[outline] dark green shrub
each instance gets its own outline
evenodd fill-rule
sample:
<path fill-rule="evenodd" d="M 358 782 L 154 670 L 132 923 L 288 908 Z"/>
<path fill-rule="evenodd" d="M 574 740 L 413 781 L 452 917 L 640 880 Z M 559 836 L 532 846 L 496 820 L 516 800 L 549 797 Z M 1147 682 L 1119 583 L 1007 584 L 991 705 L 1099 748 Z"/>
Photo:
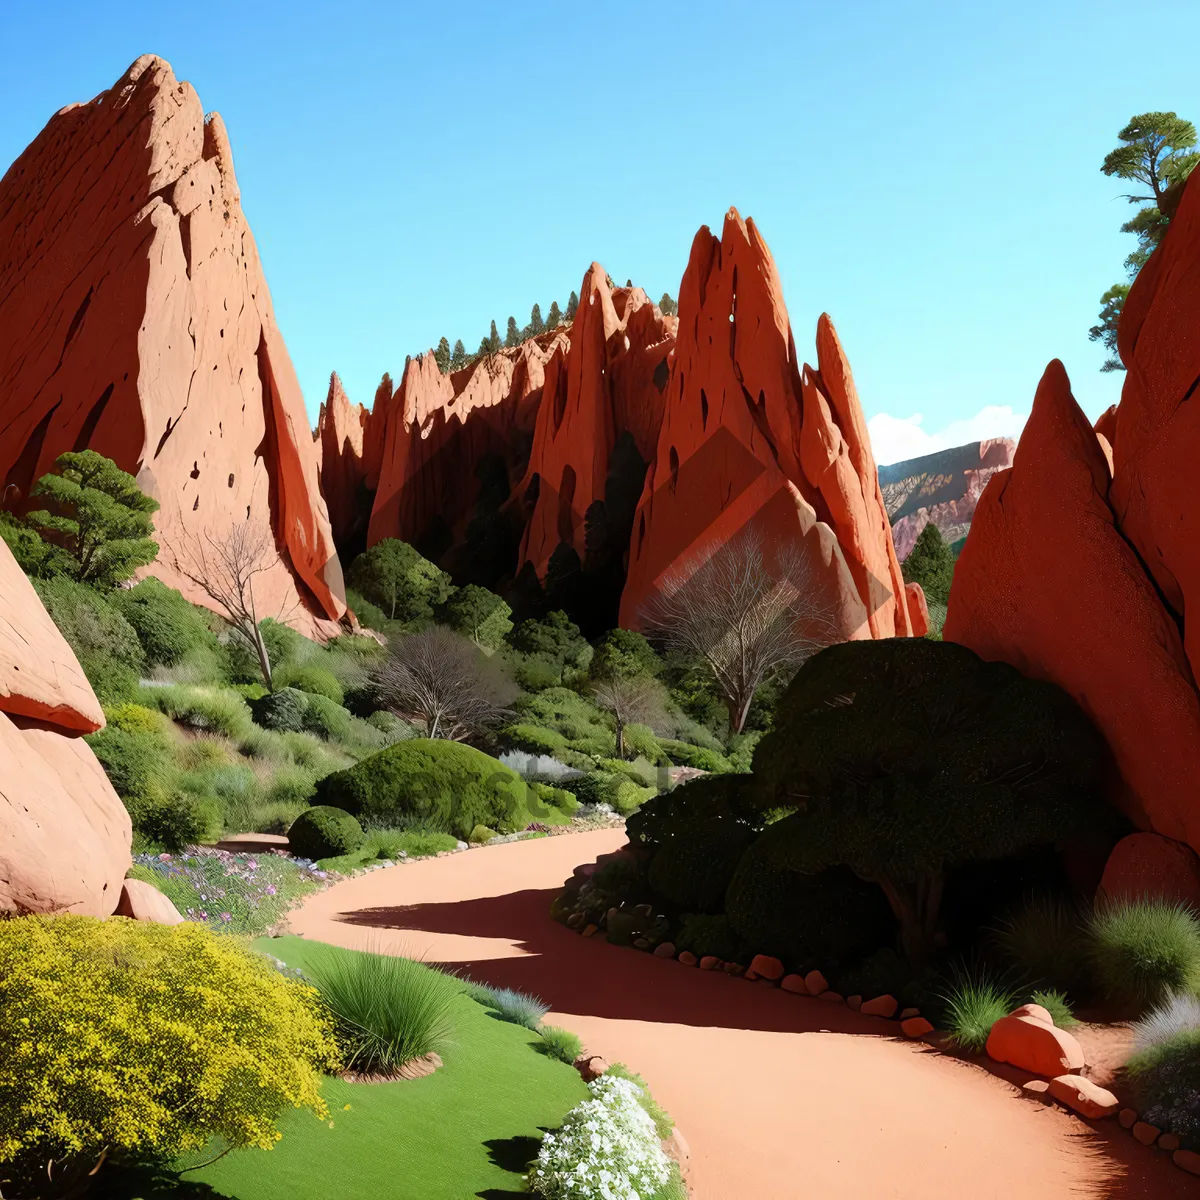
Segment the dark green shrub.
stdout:
<path fill-rule="evenodd" d="M 511 669 L 514 680 L 523 691 L 533 693 L 562 685 L 562 668 L 559 662 L 534 655 L 526 655 L 512 650 L 506 657 Z"/>
<path fill-rule="evenodd" d="M 554 687 L 530 696 L 522 696 L 513 705 L 518 724 L 535 726 L 558 733 L 570 748 L 589 755 L 610 756 L 615 753 L 615 734 L 609 718 L 596 706 L 577 693 L 563 687 Z M 540 753 L 554 753 L 547 749 L 522 746 L 520 748 Z"/>
<path fill-rule="evenodd" d="M 319 805 L 307 809 L 299 815 L 288 830 L 289 846 L 293 854 L 314 860 L 318 860 L 353 853 L 362 845 L 365 836 L 361 826 L 354 816 L 340 809 Z"/>
<path fill-rule="evenodd" d="M 623 733 L 625 752 L 655 764 L 665 757 L 662 745 L 651 729 L 645 725 L 635 723 L 625 726 Z"/>
<path fill-rule="evenodd" d="M 132 699 L 145 663 L 144 653 L 134 628 L 101 593 L 86 585 L 64 577 L 32 581 L 50 616 L 71 647 L 99 699 L 104 703 L 114 703 Z"/>
<path fill-rule="evenodd" d="M 215 654 L 218 649 L 218 640 L 199 611 L 176 590 L 151 577 L 141 581 L 133 589 L 112 592 L 111 602 L 134 630 L 150 665 L 174 666 L 190 652 L 204 650 Z"/>
<path fill-rule="evenodd" d="M 955 566 L 955 556 L 936 525 L 930 521 L 921 532 L 903 564 L 903 577 L 906 582 L 917 582 L 922 588 L 928 602 L 943 606 L 947 604 Z"/>
<path fill-rule="evenodd" d="M 307 694 L 302 721 L 304 730 L 317 734 L 327 740 L 344 742 L 352 740 L 357 732 L 365 732 L 377 744 L 382 744 L 382 739 L 373 728 L 362 722 L 360 730 L 356 731 L 356 720 L 346 709 L 327 697 L 319 694 Z"/>
<path fill-rule="evenodd" d="M 714 773 L 726 772 L 730 770 L 730 765 L 726 757 L 718 752 L 677 740 L 660 739 L 659 744 L 662 751 L 672 763 Z"/>
<path fill-rule="evenodd" d="M 654 649 L 643 635 L 637 632 L 618 628 L 608 632 L 596 643 L 594 656 L 590 665 L 590 675 L 595 679 L 612 677 L 626 679 L 643 675 L 656 676 L 661 672 L 663 664 Z"/>
<path fill-rule="evenodd" d="M 593 649 L 583 636 L 580 630 L 562 610 L 556 610 L 539 620 L 525 620 L 515 627 L 508 636 L 509 643 L 517 651 L 555 664 L 558 668 L 560 682 L 568 682 L 573 677 L 582 675 L 588 669 L 594 653 Z"/>
<path fill-rule="evenodd" d="M 618 787 L 625 781 L 621 776 L 593 769 L 572 780 L 572 787 L 580 804 L 593 805 L 603 804 L 615 808 Z"/>
<path fill-rule="evenodd" d="M 377 710 L 365 718 L 368 725 L 396 741 L 414 735 L 413 729 L 396 714 L 388 710 Z"/>
<path fill-rule="evenodd" d="M 814 965 L 826 970 L 853 961 L 871 950 L 890 943 L 895 935 L 895 921 L 880 890 L 858 879 L 848 868 L 838 867 L 811 875 L 790 866 L 797 842 L 804 839 L 803 825 L 793 816 L 767 826 L 741 857 L 726 894 L 726 912 L 735 931 L 756 952 L 777 956 L 795 966 Z"/>
<path fill-rule="evenodd" d="M 526 803 L 532 815 L 537 815 L 537 805 L 546 806 L 558 812 L 568 815 L 572 814 L 579 806 L 579 802 L 572 791 L 535 781 L 527 783 L 531 795 Z"/>
<path fill-rule="evenodd" d="M 699 958 L 712 955 L 727 962 L 736 960 L 743 947 L 727 916 L 720 914 L 713 915 L 699 913 L 686 915 L 674 939 L 677 949 L 690 951 Z"/>
<path fill-rule="evenodd" d="M 176 791 L 161 801 L 145 808 L 135 824 L 136 830 L 152 843 L 174 853 L 188 846 L 213 840 L 221 833 L 222 817 L 218 801 L 214 797 L 193 795 L 182 791 Z"/>
<path fill-rule="evenodd" d="M 343 705 L 355 716 L 366 719 L 378 712 L 387 712 L 373 682 L 367 681 L 359 683 L 353 683 L 344 688 Z"/>
<path fill-rule="evenodd" d="M 420 818 L 435 827 L 465 839 L 478 824 L 503 832 L 515 832 L 528 822 L 523 804 L 525 785 L 517 774 L 483 752 L 456 742 L 414 738 L 387 747 L 351 768 L 331 774 L 318 784 L 318 798 L 378 824 L 397 824 L 403 819 Z"/>
<path fill-rule="evenodd" d="M 131 731 L 112 725 L 96 733 L 88 735 L 86 739 L 105 771 L 114 789 L 124 802 L 136 827 L 141 828 L 147 813 L 167 799 L 171 783 L 170 758 L 166 742 L 162 734 L 145 731 Z"/>
<path fill-rule="evenodd" d="M 1177 1135 L 1187 1149 L 1200 1150 L 1200 1027 L 1182 1031 L 1132 1056 L 1125 1067 L 1142 1120 Z"/>
<path fill-rule="evenodd" d="M 1074 701 L 1054 685 L 1028 680 L 1008 664 L 985 662 L 967 648 L 949 643 L 904 638 L 841 643 L 817 653 L 799 670 L 778 707 L 773 731 L 765 736 L 753 756 L 757 802 L 764 813 L 802 810 L 787 818 L 798 831 L 789 843 L 787 867 L 811 874 L 839 864 L 876 883 L 895 907 L 907 953 L 916 961 L 927 961 L 938 915 L 938 878 L 953 865 L 1005 858 L 1028 847 L 1050 844 L 1111 818 L 1103 797 L 1107 751 L 1101 737 Z"/>
<path fill-rule="evenodd" d="M 559 732 L 523 722 L 506 726 L 501 734 L 503 741 L 513 748 L 529 753 L 556 756 L 567 747 L 567 739 Z"/>
<path fill-rule="evenodd" d="M 453 586 L 450 576 L 423 557 L 411 546 L 396 539 L 383 539 L 352 561 L 347 572 L 347 582 L 381 614 L 382 622 L 431 623 L 434 617 L 434 610 L 450 598 Z M 357 610 L 361 622 L 364 614 Z"/>
<path fill-rule="evenodd" d="M 344 698 L 343 686 L 331 671 L 321 666 L 312 664 L 285 664 L 273 673 L 273 682 L 276 689 L 289 688 L 308 694 L 321 696 L 329 699 L 340 706 Z"/>
<path fill-rule="evenodd" d="M 381 609 L 348 587 L 346 591 L 346 598 L 348 606 L 363 627 L 374 630 L 381 631 L 387 622 L 387 618 Z"/>
<path fill-rule="evenodd" d="M 629 779 L 619 780 L 613 799 L 613 806 L 618 814 L 622 816 L 628 816 L 633 814 L 648 800 L 657 794 L 654 787 L 643 787 Z"/>
<path fill-rule="evenodd" d="M 254 722 L 263 728 L 278 731 L 298 732 L 304 728 L 304 720 L 309 698 L 303 693 L 293 688 L 283 688 L 251 702 L 251 711 Z"/>
<path fill-rule="evenodd" d="M 1187 907 L 1162 900 L 1111 903 L 1098 906 L 1089 927 L 1093 973 L 1103 993 L 1115 1003 L 1141 1011 L 1160 1003 L 1172 993 L 1200 990 L 1200 923 Z"/>
<path fill-rule="evenodd" d="M 1042 894 L 1028 898 L 997 931 L 998 945 L 1013 969 L 1025 983 L 1059 990 L 1075 998 L 1087 995 L 1090 989 L 1089 940 L 1084 915 L 1076 903 L 1057 896 Z"/>

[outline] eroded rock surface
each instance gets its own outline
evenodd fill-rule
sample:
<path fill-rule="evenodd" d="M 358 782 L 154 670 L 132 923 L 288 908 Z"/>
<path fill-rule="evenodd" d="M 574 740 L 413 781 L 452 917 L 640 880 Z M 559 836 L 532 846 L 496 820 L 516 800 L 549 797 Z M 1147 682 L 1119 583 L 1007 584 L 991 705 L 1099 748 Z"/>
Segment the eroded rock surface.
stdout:
<path fill-rule="evenodd" d="M 317 479 L 317 459 L 297 378 L 278 329 L 252 234 L 242 212 L 228 138 L 219 115 L 205 116 L 196 92 L 155 55 L 140 57 L 114 86 L 88 103 L 71 105 L 57 113 L 0 181 L 0 442 L 0 482 L 6 507 L 22 507 L 34 482 L 67 450 L 93 448 L 129 471 L 162 506 L 156 518 L 160 542 L 179 545 L 204 532 L 219 537 L 235 522 L 250 520 L 271 526 L 281 560 L 260 578 L 258 600 L 264 615 L 282 614 L 309 633 L 332 632 L 344 609 L 341 573 Z M 151 570 L 199 604 L 207 598 L 172 570 L 165 552 Z"/>

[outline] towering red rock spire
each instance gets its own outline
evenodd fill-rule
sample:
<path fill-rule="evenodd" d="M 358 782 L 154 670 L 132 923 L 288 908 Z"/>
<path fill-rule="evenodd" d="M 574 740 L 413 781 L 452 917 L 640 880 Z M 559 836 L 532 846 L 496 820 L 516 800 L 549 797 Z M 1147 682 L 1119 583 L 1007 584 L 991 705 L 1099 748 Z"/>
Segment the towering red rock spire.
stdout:
<path fill-rule="evenodd" d="M 131 473 L 162 506 L 155 520 L 161 541 L 176 543 L 203 531 L 219 537 L 235 521 L 255 520 L 271 525 L 282 560 L 260 579 L 258 602 L 264 613 L 283 612 L 310 632 L 333 629 L 344 608 L 341 574 L 317 480 L 317 460 L 300 389 L 275 319 L 255 244 L 242 211 L 228 139 L 219 115 L 205 116 L 196 92 L 159 57 L 140 57 L 116 84 L 91 102 L 61 109 L 0 181 L 0 383 L 0 482 L 7 506 L 22 503 L 33 483 L 67 450 L 92 447 Z M 206 598 L 172 572 L 167 554 L 151 570 L 200 604 Z"/>
<path fill-rule="evenodd" d="M 912 634 L 910 605 L 897 562 L 862 413 L 846 358 L 828 316 L 820 318 L 817 334 L 818 368 L 800 367 L 775 264 L 754 223 L 729 210 L 720 241 L 705 227 L 697 234 L 679 293 L 678 336 L 671 364 L 666 408 L 633 530 L 621 617 L 623 625 L 636 626 L 643 608 L 670 572 L 682 569 L 751 527 L 773 544 L 797 542 L 804 546 L 837 630 L 846 638 Z M 915 593 L 910 603 L 923 630 L 924 609 Z"/>

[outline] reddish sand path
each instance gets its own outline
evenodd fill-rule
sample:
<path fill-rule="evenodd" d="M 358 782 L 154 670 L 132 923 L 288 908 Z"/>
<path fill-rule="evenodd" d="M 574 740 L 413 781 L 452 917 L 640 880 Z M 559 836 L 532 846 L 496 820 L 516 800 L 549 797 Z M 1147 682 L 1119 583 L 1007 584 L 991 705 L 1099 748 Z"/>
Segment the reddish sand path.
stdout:
<path fill-rule="evenodd" d="M 607 831 L 497 846 L 372 872 L 315 895 L 291 916 L 295 933 L 340 945 L 404 953 L 463 969 L 480 981 L 534 992 L 553 1005 L 552 1021 L 578 1033 L 589 1049 L 641 1071 L 691 1143 L 694 1200 L 788 1200 L 804 1196 L 946 1200 L 1077 1200 L 1081 1197 L 1133 1200 L 1195 1195 L 1200 1187 L 1159 1153 L 1140 1146 L 1112 1120 L 1098 1128 L 1020 1096 L 1014 1085 L 979 1068 L 894 1037 L 896 1026 L 835 1006 L 581 938 L 548 919 L 548 904 L 574 866 L 625 842 L 623 831 Z"/>

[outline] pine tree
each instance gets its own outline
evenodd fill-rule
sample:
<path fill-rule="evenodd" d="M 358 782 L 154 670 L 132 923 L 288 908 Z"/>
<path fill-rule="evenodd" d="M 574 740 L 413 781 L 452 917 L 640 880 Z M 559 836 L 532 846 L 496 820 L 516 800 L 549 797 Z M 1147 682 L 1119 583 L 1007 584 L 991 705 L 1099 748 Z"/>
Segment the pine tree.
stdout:
<path fill-rule="evenodd" d="M 461 338 L 455 341 L 450 360 L 450 367 L 452 371 L 458 370 L 467 364 L 467 355 Z"/>
<path fill-rule="evenodd" d="M 531 329 L 532 336 L 536 336 L 543 332 L 545 328 L 545 323 L 543 319 L 539 305 L 535 303 L 532 308 L 529 328 Z"/>
<path fill-rule="evenodd" d="M 576 292 L 572 290 L 569 297 L 566 313 L 566 317 L 568 321 L 573 321 L 579 306 L 579 298 Z"/>
<path fill-rule="evenodd" d="M 490 333 L 487 340 L 489 352 L 493 354 L 498 352 L 501 347 L 501 341 L 495 321 L 493 320 L 490 325 Z"/>
<path fill-rule="evenodd" d="M 514 317 L 510 316 L 508 320 L 504 344 L 509 348 L 515 348 L 521 343 L 521 334 L 519 330 Z M 493 323 L 493 336 L 495 336 L 495 327 Z"/>
<path fill-rule="evenodd" d="M 659 305 L 660 311 L 665 315 L 674 315 L 677 311 L 677 304 L 668 293 L 664 292 L 660 300 Z"/>
<path fill-rule="evenodd" d="M 493 352 L 491 338 L 485 335 L 482 339 L 475 358 L 490 356 Z"/>
<path fill-rule="evenodd" d="M 922 531 L 902 565 L 903 576 L 906 582 L 915 582 L 921 585 L 929 603 L 947 605 L 955 564 L 954 555 L 937 526 L 930 521 Z"/>
<path fill-rule="evenodd" d="M 546 330 L 553 330 L 558 327 L 562 319 L 562 315 L 558 305 L 557 301 L 553 301 L 550 307 L 546 323 Z"/>
<path fill-rule="evenodd" d="M 434 357 L 440 372 L 443 374 L 447 374 L 450 368 L 450 346 L 447 338 L 443 336 L 440 340 L 437 347 L 434 352 Z"/>

